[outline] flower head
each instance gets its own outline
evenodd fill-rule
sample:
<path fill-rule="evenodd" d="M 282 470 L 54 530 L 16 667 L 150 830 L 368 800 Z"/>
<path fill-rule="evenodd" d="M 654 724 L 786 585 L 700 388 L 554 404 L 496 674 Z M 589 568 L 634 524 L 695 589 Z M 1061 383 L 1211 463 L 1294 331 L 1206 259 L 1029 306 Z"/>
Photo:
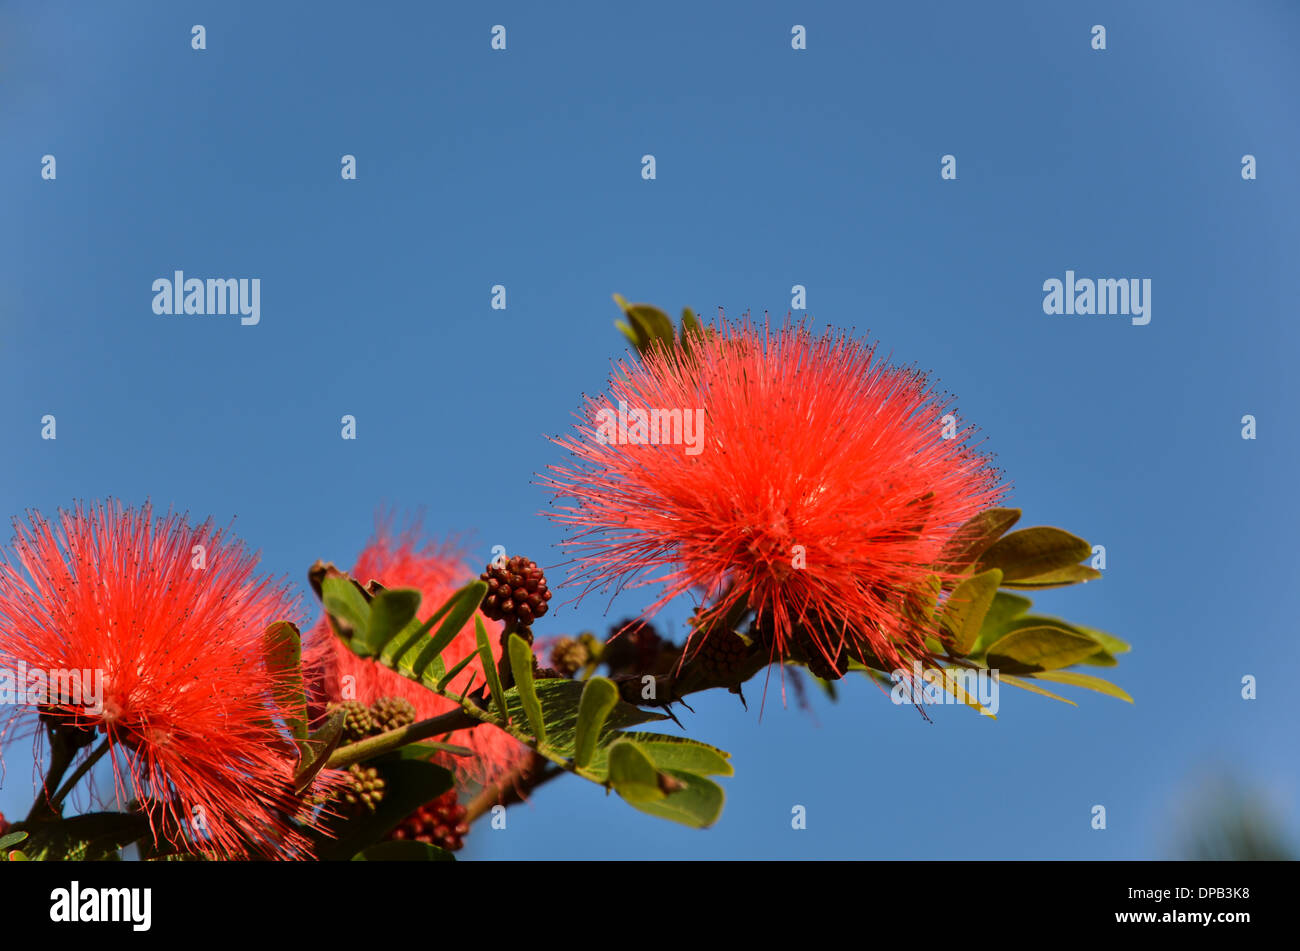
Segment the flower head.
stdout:
<path fill-rule="evenodd" d="M 388 524 L 381 524 L 360 554 L 350 574 L 363 584 L 373 580 L 388 588 L 413 588 L 422 592 L 420 617 L 430 615 L 473 575 L 461 553 L 453 546 L 423 540 L 417 527 L 410 527 L 397 535 Z M 308 635 L 306 665 L 319 671 L 328 700 L 335 701 L 355 700 L 369 705 L 384 697 L 404 698 L 414 705 L 418 720 L 431 718 L 458 709 L 456 704 L 371 659 L 357 656 L 331 629 L 323 616 Z M 454 731 L 446 741 L 472 750 L 471 757 L 436 756 L 442 764 L 454 770 L 459 781 L 470 780 L 484 783 L 496 780 L 527 753 L 527 749 L 503 731 L 489 727 Z M 472 617 L 443 652 L 448 669 L 468 654 L 478 650 Z M 475 658 L 458 677 L 457 684 L 485 682 L 481 662 Z M 499 624 L 479 616 L 488 630 L 495 657 L 500 658 Z"/>
<path fill-rule="evenodd" d="M 550 516 L 574 529 L 565 543 L 575 556 L 569 580 L 594 588 L 662 583 L 662 596 L 645 610 L 647 617 L 688 591 L 713 603 L 705 618 L 719 619 L 736 609 L 751 610 L 776 659 L 802 648 L 833 662 L 845 653 L 895 663 L 922 652 L 924 636 L 910 609 L 925 593 L 940 551 L 957 526 L 995 503 L 1001 494 L 998 472 L 970 445 L 971 429 L 944 431 L 948 400 L 934 393 L 923 374 L 877 360 L 874 347 L 840 335 L 815 336 L 804 324 L 756 326 L 747 321 L 722 324 L 671 348 L 658 347 L 617 364 L 606 394 L 587 398 L 574 435 L 554 439 L 573 454 L 570 464 L 553 467 L 544 483 L 575 504 L 552 508 Z"/>
<path fill-rule="evenodd" d="M 257 557 L 208 521 L 194 528 L 175 513 L 155 519 L 149 504 L 136 511 L 113 502 L 61 512 L 55 526 L 34 512 L 29 525 L 16 522 L 13 551 L 0 560 L 0 665 L 50 676 L 40 710 L 64 726 L 97 729 L 109 744 L 116 799 L 136 798 L 148 814 L 156 841 L 161 833 L 180 847 L 238 857 L 254 853 L 297 857 L 309 854 L 308 842 L 290 818 L 312 823 L 311 811 L 291 790 L 298 754 L 276 723 L 293 715 L 276 699 L 282 674 L 264 660 L 264 633 L 271 622 L 297 619 L 298 605 L 285 586 L 254 574 Z M 179 836 L 188 821 L 197 831 L 193 841 Z M 57 691 L 52 672 L 64 672 Z M 319 785 L 326 788 L 333 779 L 326 773 Z"/>

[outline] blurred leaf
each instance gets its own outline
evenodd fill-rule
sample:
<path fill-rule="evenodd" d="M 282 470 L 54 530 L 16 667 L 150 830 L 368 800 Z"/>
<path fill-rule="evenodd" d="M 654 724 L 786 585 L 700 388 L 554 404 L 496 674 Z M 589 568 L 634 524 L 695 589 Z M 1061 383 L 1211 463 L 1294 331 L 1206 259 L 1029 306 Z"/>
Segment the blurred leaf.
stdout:
<path fill-rule="evenodd" d="M 1012 674 L 1034 672 L 1069 666 L 1097 652 L 1099 645 L 1090 638 L 1059 627 L 1049 626 L 1034 626 L 1015 630 L 990 645 L 987 655 L 987 666 Z"/>
<path fill-rule="evenodd" d="M 953 639 L 953 649 L 958 656 L 968 654 L 974 646 L 982 629 L 985 618 L 998 592 L 1002 579 L 1001 570 L 994 568 L 966 579 L 949 595 L 944 607 L 941 622 Z"/>
<path fill-rule="evenodd" d="M 632 740 L 620 739 L 610 746 L 608 752 L 608 780 L 618 794 L 630 803 L 664 800 L 666 794 L 659 784 L 659 774 L 650 758 Z"/>
<path fill-rule="evenodd" d="M 1133 703 L 1132 697 L 1123 690 L 1109 681 L 1091 675 L 1070 671 L 1052 670 L 1040 672 L 1030 675 L 1035 679 L 1052 681 L 1086 688 Z"/>
<path fill-rule="evenodd" d="M 391 667 L 391 659 L 397 645 L 392 643 L 415 618 L 421 601 L 420 591 L 413 589 L 383 589 L 376 594 L 370 603 L 369 623 L 363 642 L 367 656 L 380 656 L 383 663 Z M 383 654 L 391 644 L 394 649 L 384 659 Z"/>
<path fill-rule="evenodd" d="M 1058 528 L 1042 526 L 1013 532 L 994 543 L 978 561 L 977 572 L 1000 567 L 1004 577 L 1004 584 L 1022 579 L 1029 579 L 1073 566 L 1091 555 L 1091 547 L 1086 541 Z"/>
<path fill-rule="evenodd" d="M 451 852 L 427 843 L 411 840 L 387 840 L 371 846 L 359 852 L 353 857 L 352 861 L 435 861 L 440 862 L 455 861 L 454 856 Z"/>
<path fill-rule="evenodd" d="M 504 693 L 497 666 L 482 618 L 476 615 L 474 619 L 475 631 L 481 665 L 485 674 L 492 702 L 500 716 L 508 720 L 509 714 L 504 697 Z"/>
<path fill-rule="evenodd" d="M 534 657 L 532 650 L 528 643 L 516 633 L 512 633 L 508 640 L 508 653 L 516 691 L 538 746 L 545 744 L 546 734 L 545 723 L 540 703 L 535 690 L 533 669 Z"/>
<path fill-rule="evenodd" d="M 286 713 L 286 725 L 297 742 L 304 740 L 308 737 L 308 713 L 301 667 L 301 642 L 299 629 L 292 622 L 280 621 L 270 625 L 264 633 L 264 653 L 268 669 L 272 676 L 272 691 L 274 703 Z"/>
<path fill-rule="evenodd" d="M 8 849 L 28 838 L 28 833 L 24 831 L 18 831 L 0 835 L 0 850 Z"/>
<path fill-rule="evenodd" d="M 585 685 L 580 698 L 576 727 L 573 758 L 575 766 L 580 768 L 586 766 L 595 750 L 601 732 L 610 713 L 619 701 L 618 690 L 613 682 L 603 677 L 592 677 Z"/>
<path fill-rule="evenodd" d="M 936 565 L 948 571 L 959 571 L 969 566 L 978 558 L 1020 518 L 1020 509 L 994 508 L 980 513 L 958 528 L 943 548 Z"/>

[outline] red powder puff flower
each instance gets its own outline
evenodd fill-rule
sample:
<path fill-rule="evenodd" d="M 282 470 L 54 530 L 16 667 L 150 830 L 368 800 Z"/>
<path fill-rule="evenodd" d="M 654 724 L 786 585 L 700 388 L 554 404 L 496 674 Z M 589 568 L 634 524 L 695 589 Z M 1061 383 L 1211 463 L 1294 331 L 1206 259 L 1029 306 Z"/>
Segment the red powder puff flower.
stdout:
<path fill-rule="evenodd" d="M 223 857 L 309 857 L 309 843 L 289 817 L 313 823 L 312 811 L 290 792 L 297 753 L 273 722 L 290 713 L 274 699 L 279 676 L 264 663 L 263 636 L 271 622 L 296 619 L 299 605 L 284 586 L 253 574 L 258 557 L 208 522 L 194 528 L 175 513 L 154 520 L 150 505 L 134 511 L 112 502 L 60 513 L 56 527 L 34 512 L 29 526 L 15 521 L 13 552 L 0 560 L 0 662 L 11 671 L 77 671 L 81 679 L 50 680 L 44 711 L 69 726 L 98 729 L 108 741 L 117 803 L 133 797 L 143 804 L 157 843 L 160 834 L 185 850 L 213 852 Z M 318 793 L 338 778 L 327 774 L 318 781 Z M 194 836 L 180 835 L 191 819 Z"/>
<path fill-rule="evenodd" d="M 428 617 L 473 576 L 462 553 L 452 546 L 424 541 L 415 525 L 396 536 L 389 525 L 382 523 L 360 554 L 349 575 L 363 584 L 376 580 L 386 588 L 415 588 L 422 593 L 420 617 Z M 308 636 L 305 664 L 322 678 L 323 689 L 329 701 L 355 700 L 369 705 L 382 697 L 396 696 L 407 699 L 414 705 L 418 719 L 427 719 L 459 709 L 456 703 L 435 693 L 368 658 L 358 657 L 331 629 L 323 616 Z M 456 773 L 458 781 L 491 782 L 502 776 L 529 751 L 502 730 L 484 727 L 453 732 L 446 742 L 470 748 L 472 756 L 453 757 L 440 754 L 435 759 Z M 446 648 L 443 655 L 449 669 L 466 655 L 478 650 L 472 617 Z M 481 662 L 475 658 L 458 676 L 456 686 L 485 683 Z M 481 616 L 498 661 L 500 625 Z"/>
<path fill-rule="evenodd" d="M 570 465 L 556 466 L 542 483 L 577 502 L 549 513 L 575 530 L 565 543 L 575 555 L 568 582 L 584 582 L 587 589 L 663 583 L 663 595 L 644 612 L 649 617 L 683 592 L 714 600 L 707 618 L 718 619 L 735 607 L 752 609 L 776 659 L 789 655 L 800 630 L 831 664 L 845 652 L 897 664 L 924 651 L 923 635 L 906 608 L 918 598 L 945 541 L 961 523 L 996 503 L 1001 494 L 998 472 L 970 444 L 972 430 L 943 433 L 948 400 L 934 394 L 921 372 L 893 367 L 875 358 L 875 348 L 840 335 L 815 337 L 804 324 L 756 327 L 724 321 L 703 337 L 618 362 L 606 395 L 587 399 L 574 436 L 554 439 L 574 456 Z"/>

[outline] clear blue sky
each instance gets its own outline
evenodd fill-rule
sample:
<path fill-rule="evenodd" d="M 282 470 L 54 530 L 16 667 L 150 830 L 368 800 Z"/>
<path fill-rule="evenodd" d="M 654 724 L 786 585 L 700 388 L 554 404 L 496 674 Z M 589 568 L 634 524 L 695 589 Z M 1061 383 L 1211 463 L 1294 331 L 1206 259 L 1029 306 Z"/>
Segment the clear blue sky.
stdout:
<path fill-rule="evenodd" d="M 994 3 L 318 4 L 25 4 L 0 8 L 0 444 L 0 514 L 112 496 L 236 522 L 269 571 L 301 582 L 316 557 L 351 564 L 381 506 L 423 512 L 431 530 L 464 536 L 481 562 L 497 543 L 553 566 L 562 559 L 534 474 L 562 456 L 550 443 L 622 348 L 610 293 L 702 313 L 789 310 L 791 285 L 804 283 L 815 324 L 868 329 L 897 360 L 932 369 L 1006 469 L 1027 524 L 1059 524 L 1108 548 L 1103 581 L 1042 595 L 1040 606 L 1133 642 L 1115 676 L 1137 705 L 1078 691 L 1079 708 L 1005 689 L 997 723 L 949 707 L 927 724 L 859 680 L 809 714 L 769 702 L 762 720 L 725 695 L 700 697 L 690 731 L 733 752 L 736 770 L 721 823 L 698 833 L 642 815 L 583 781 L 564 779 L 511 813 L 508 830 L 472 833 L 465 857 L 1147 858 L 1170 854 L 1178 812 L 1206 777 L 1227 770 L 1274 801 L 1294 827 L 1299 815 L 1293 541 L 1297 528 L 1295 265 L 1300 244 L 1297 119 L 1299 6 L 1293 3 Z M 190 276 L 261 278 L 261 324 L 153 315 L 151 283 L 178 268 Z M 1042 283 L 1070 269 L 1082 276 L 1151 278 L 1152 322 L 1044 316 Z M 598 598 L 550 614 L 539 635 L 602 627 L 645 603 L 632 591 L 605 618 Z M 28 750 L 10 748 L 0 805 L 12 817 L 30 802 Z M 1239 699 L 1242 675 L 1259 677 L 1259 700 Z M 357 156 L 358 180 L 340 180 L 340 156 Z M 807 806 L 808 830 L 790 830 L 791 805 Z M 957 156 L 957 181 L 939 179 L 942 154 Z M 1242 154 L 1257 156 L 1259 180 L 1241 180 Z M 340 439 L 341 415 L 357 416 L 359 439 Z M 506 25 L 508 50 L 491 52 L 489 30 Z M 1090 49 L 1092 24 L 1107 26 L 1107 51 Z M 794 23 L 807 26 L 808 50 L 789 48 Z M 1092 831 L 1089 809 L 1107 806 L 1108 830 Z M 42 415 L 57 416 L 57 441 L 40 439 Z M 1239 438 L 1245 413 L 1258 417 L 1258 440 Z M 39 178 L 45 153 L 57 156 L 57 181 Z M 495 283 L 507 286 L 508 309 L 489 309 Z M 194 23 L 207 27 L 207 51 L 189 47 Z M 641 180 L 644 153 L 656 155 L 657 181 Z"/>

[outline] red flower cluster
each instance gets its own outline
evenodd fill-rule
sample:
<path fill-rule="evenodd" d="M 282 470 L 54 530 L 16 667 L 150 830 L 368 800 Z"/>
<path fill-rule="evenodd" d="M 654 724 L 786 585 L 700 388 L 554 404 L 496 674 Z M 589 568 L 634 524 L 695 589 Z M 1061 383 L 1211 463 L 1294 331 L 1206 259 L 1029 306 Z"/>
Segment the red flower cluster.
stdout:
<path fill-rule="evenodd" d="M 847 650 L 897 664 L 923 650 L 923 635 L 905 608 L 925 587 L 942 546 L 958 525 L 997 502 L 1003 490 L 988 458 L 971 447 L 972 429 L 944 432 L 948 400 L 935 394 L 920 371 L 896 368 L 876 358 L 874 348 L 841 335 L 816 336 L 803 324 L 754 326 L 749 320 L 712 327 L 706 335 L 618 362 L 606 395 L 588 398 L 574 435 L 554 440 L 572 452 L 571 464 L 555 467 L 543 483 L 576 503 L 555 508 L 550 516 L 575 530 L 566 542 L 576 559 L 568 580 L 594 588 L 662 583 L 664 593 L 644 612 L 647 617 L 687 591 L 711 602 L 710 619 L 746 605 L 771 638 L 774 660 L 791 653 L 796 629 L 804 631 L 828 661 Z M 694 422 L 693 444 L 677 436 L 678 419 Z M 610 438 L 617 417 L 619 438 Z"/>
<path fill-rule="evenodd" d="M 298 754 L 274 722 L 291 714 L 275 700 L 279 677 L 264 661 L 263 634 L 271 622 L 296 619 L 299 607 L 284 585 L 255 575 L 256 556 L 208 522 L 193 528 L 175 513 L 154 520 L 150 505 L 132 511 L 110 502 L 61 513 L 56 526 L 33 513 L 30 526 L 17 523 L 13 551 L 0 560 L 0 663 L 12 670 L 78 673 L 79 698 L 60 691 L 40 707 L 67 725 L 99 730 L 109 742 L 116 798 L 121 805 L 129 795 L 142 803 L 154 832 L 187 849 L 237 858 L 251 854 L 307 857 L 310 843 L 290 819 L 315 826 L 317 815 L 290 791 Z M 330 771 L 320 776 L 315 792 L 324 794 L 340 779 Z M 36 714 L 35 706 L 18 707 L 22 715 Z"/>

